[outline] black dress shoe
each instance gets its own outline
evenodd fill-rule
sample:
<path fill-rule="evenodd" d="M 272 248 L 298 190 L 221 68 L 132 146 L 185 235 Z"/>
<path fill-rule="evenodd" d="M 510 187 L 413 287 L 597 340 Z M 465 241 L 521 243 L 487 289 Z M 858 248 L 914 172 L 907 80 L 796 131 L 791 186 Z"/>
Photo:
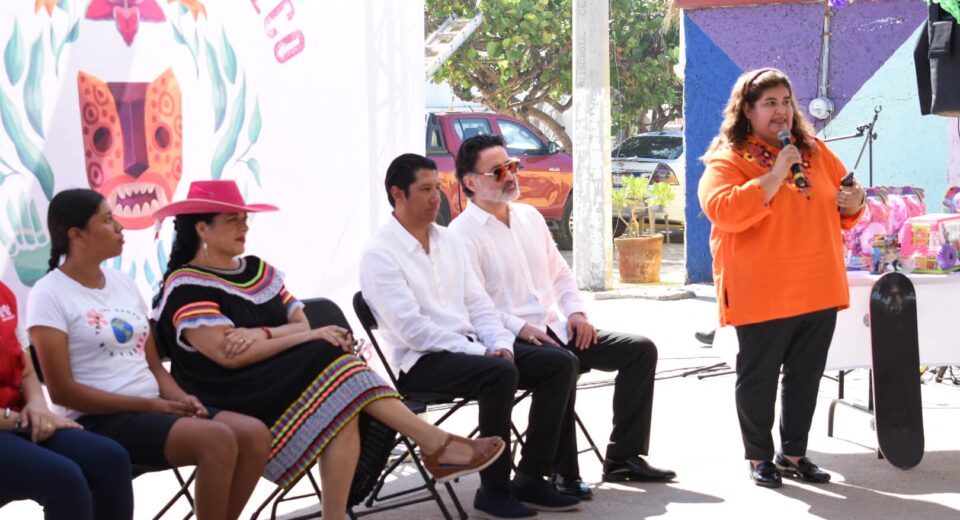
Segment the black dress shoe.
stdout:
<path fill-rule="evenodd" d="M 821 470 L 806 457 L 801 457 L 798 463 L 794 464 L 781 453 L 777 453 L 775 460 L 776 465 L 779 470 L 786 475 L 812 483 L 826 483 L 830 481 L 831 475 L 826 472 Z"/>
<path fill-rule="evenodd" d="M 537 518 L 537 512 L 523 505 L 507 491 L 498 490 L 481 487 L 476 492 L 474 503 L 474 513 L 477 517 L 498 520 L 503 519 L 516 520 Z"/>
<path fill-rule="evenodd" d="M 698 331 L 695 332 L 695 338 L 700 342 L 708 345 L 712 345 L 713 343 L 716 330 L 715 329 L 708 332 Z"/>
<path fill-rule="evenodd" d="M 593 494 L 589 486 L 579 477 L 569 477 L 558 474 L 554 474 L 551 478 L 551 482 L 555 487 L 557 491 L 563 494 L 573 496 L 581 500 L 592 500 Z"/>
<path fill-rule="evenodd" d="M 668 469 L 662 469 L 651 466 L 642 458 L 638 456 L 634 456 L 624 460 L 617 460 L 609 458 L 604 459 L 602 481 L 609 482 L 638 481 L 656 481 L 660 482 L 673 480 L 677 474 L 673 471 Z"/>
<path fill-rule="evenodd" d="M 772 488 L 778 488 L 782 486 L 782 478 L 780 473 L 775 464 L 769 461 L 759 463 L 755 467 L 752 463 L 748 463 L 750 466 L 750 475 L 757 486 Z"/>
<path fill-rule="evenodd" d="M 540 476 L 532 476 L 517 472 L 510 486 L 512 494 L 526 507 L 539 511 L 570 511 L 578 508 L 580 500 L 573 496 L 559 493 L 556 488 Z"/>

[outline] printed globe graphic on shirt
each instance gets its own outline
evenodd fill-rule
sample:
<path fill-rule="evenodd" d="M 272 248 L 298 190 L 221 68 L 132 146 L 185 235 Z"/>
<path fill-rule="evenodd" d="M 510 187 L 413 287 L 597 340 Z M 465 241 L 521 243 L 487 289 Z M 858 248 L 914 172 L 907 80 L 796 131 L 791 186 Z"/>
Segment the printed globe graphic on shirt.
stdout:
<path fill-rule="evenodd" d="M 120 318 L 113 318 L 111 321 L 111 326 L 115 337 L 118 343 L 123 344 L 128 343 L 133 336 L 134 332 L 132 325 Z"/>
<path fill-rule="evenodd" d="M 88 319 L 87 324 L 94 329 L 94 333 L 99 339 L 99 347 L 107 352 L 111 357 L 118 356 L 128 357 L 143 356 L 145 343 L 148 335 L 147 326 L 138 331 L 135 324 L 143 321 L 143 317 L 132 311 L 123 309 L 92 309 L 87 312 Z"/>

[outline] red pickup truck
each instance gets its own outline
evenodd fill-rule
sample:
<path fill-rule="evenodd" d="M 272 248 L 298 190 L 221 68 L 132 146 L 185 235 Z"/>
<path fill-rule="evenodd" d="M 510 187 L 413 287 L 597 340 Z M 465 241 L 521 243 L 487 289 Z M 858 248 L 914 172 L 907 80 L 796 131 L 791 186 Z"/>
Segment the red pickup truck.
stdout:
<path fill-rule="evenodd" d="M 463 113 L 430 113 L 427 118 L 426 133 L 426 154 L 437 163 L 443 191 L 438 223 L 446 225 L 464 210 L 468 201 L 456 179 L 455 156 L 463 140 L 476 135 L 484 134 L 501 135 L 506 143 L 508 153 L 519 160 L 522 168 L 519 173 L 520 201 L 531 205 L 538 209 L 551 229 L 558 247 L 569 250 L 572 246 L 571 220 L 572 202 L 572 159 L 570 155 L 558 149 L 558 145 L 548 140 L 538 130 L 526 123 L 500 114 L 467 112 Z"/>

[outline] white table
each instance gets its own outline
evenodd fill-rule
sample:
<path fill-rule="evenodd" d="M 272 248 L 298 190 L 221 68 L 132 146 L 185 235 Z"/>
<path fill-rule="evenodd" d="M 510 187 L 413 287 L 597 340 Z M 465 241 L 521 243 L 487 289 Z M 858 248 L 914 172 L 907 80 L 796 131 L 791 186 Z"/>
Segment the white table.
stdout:
<path fill-rule="evenodd" d="M 921 364 L 929 366 L 960 365 L 960 290 L 960 274 L 940 275 L 907 274 L 916 289 L 917 299 L 919 354 Z M 848 272 L 850 291 L 850 307 L 838 313 L 838 320 L 826 366 L 829 371 L 872 367 L 869 306 L 872 287 L 881 275 L 872 275 L 866 272 Z"/>
<path fill-rule="evenodd" d="M 960 365 L 960 273 L 945 275 L 908 274 L 915 288 L 917 297 L 920 364 L 930 366 Z M 826 371 L 846 370 L 871 367 L 871 339 L 869 319 L 869 302 L 873 285 L 881 276 L 862 272 L 848 272 L 850 296 L 850 307 L 838 313 L 837 324 L 826 364 Z M 718 330 L 714 344 L 716 350 L 733 368 L 738 345 L 735 328 L 729 325 Z"/>

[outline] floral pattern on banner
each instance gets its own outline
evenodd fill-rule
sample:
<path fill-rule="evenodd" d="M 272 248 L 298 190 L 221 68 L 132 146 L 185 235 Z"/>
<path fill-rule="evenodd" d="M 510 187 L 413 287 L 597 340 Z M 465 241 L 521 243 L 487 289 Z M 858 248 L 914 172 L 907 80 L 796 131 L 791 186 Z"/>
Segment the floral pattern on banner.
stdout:
<path fill-rule="evenodd" d="M 38 189 L 25 189 L 20 194 L 0 192 L 0 241 L 0 253 L 8 256 L 21 283 L 29 287 L 46 273 L 51 247 L 40 197 L 50 200 L 58 188 L 45 144 L 54 94 L 49 87 L 70 80 L 61 76 L 61 65 L 68 50 L 82 38 L 81 20 L 113 24 L 117 30 L 115 39 L 108 41 L 103 57 L 110 60 L 110 47 L 131 48 L 148 43 L 137 37 L 141 22 L 168 26 L 173 34 L 173 49 L 189 52 L 195 76 L 209 87 L 209 109 L 213 117 L 212 126 L 204 131 L 212 132 L 216 144 L 209 168 L 210 179 L 236 178 L 245 197 L 249 189 L 263 186 L 257 147 L 263 125 L 258 93 L 251 84 L 227 34 L 225 25 L 208 19 L 207 8 L 201 0 L 32 0 L 34 16 L 44 21 L 39 30 L 32 24 L 24 24 L 18 19 L 9 20 L 13 30 L 6 42 L 0 41 L 0 76 L 5 75 L 5 81 L 0 81 L 0 188 L 11 178 L 29 178 Z M 166 250 L 162 240 L 157 245 L 155 258 L 114 258 L 111 267 L 127 272 L 132 279 L 143 278 L 149 286 L 156 287 L 166 267 Z M 116 82 L 117 77 L 103 80 Z"/>

